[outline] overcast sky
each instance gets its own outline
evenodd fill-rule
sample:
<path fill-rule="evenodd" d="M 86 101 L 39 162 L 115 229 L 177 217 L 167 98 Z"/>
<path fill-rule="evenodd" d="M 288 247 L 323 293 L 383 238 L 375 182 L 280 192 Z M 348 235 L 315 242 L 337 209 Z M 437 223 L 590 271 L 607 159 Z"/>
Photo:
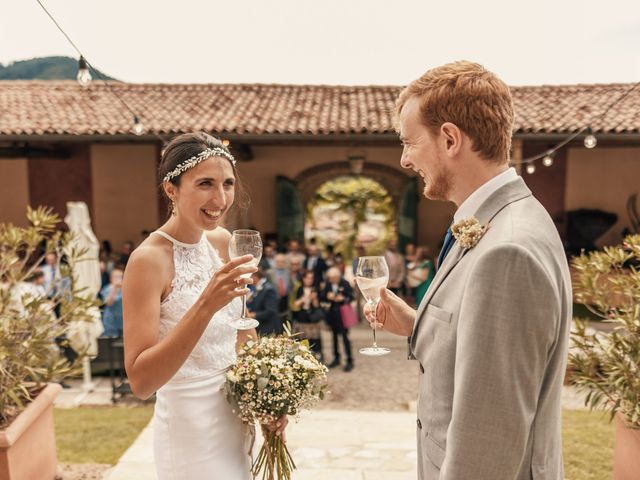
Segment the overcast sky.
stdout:
<path fill-rule="evenodd" d="M 191 0 L 42 0 L 93 65 L 114 77 L 129 82 L 228 83 L 405 84 L 430 68 L 459 58 L 479 61 L 512 85 L 620 82 L 640 81 L 640 0 L 439 0 Z M 75 52 L 34 0 L 0 0 L 0 64 L 40 56 L 59 55 L 76 56 Z"/>

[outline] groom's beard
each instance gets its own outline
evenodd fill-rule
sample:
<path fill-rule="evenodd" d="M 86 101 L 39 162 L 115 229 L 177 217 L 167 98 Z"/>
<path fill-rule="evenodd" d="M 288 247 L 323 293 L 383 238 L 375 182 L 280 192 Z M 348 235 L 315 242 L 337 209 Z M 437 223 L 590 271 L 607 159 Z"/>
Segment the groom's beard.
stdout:
<path fill-rule="evenodd" d="M 438 165 L 433 170 L 429 183 L 425 183 L 425 187 L 423 193 L 426 198 L 433 200 L 437 200 L 448 201 L 452 183 L 452 174 L 445 166 L 440 157 L 439 157 Z"/>

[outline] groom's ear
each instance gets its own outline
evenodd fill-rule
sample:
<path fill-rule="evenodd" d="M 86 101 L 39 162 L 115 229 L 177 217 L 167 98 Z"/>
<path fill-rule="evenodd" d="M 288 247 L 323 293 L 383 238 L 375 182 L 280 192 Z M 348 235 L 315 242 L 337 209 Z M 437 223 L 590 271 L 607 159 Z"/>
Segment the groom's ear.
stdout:
<path fill-rule="evenodd" d="M 450 158 L 458 155 L 462 147 L 463 136 L 462 132 L 458 126 L 450 122 L 446 122 L 441 125 L 440 129 L 441 137 L 445 145 L 445 150 Z"/>

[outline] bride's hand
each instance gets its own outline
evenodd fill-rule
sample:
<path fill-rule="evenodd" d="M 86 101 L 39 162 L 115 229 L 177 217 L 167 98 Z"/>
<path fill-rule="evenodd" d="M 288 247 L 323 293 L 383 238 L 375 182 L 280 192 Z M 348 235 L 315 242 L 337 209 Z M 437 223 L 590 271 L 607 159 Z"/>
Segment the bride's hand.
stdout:
<path fill-rule="evenodd" d="M 262 424 L 263 431 L 275 432 L 276 436 L 281 436 L 283 441 L 286 442 L 286 435 L 285 430 L 287 426 L 289 421 L 287 415 L 284 415 L 272 423 L 266 424 Z"/>
<path fill-rule="evenodd" d="M 251 274 L 257 271 L 257 266 L 246 264 L 254 258 L 250 255 L 244 255 L 244 256 L 233 259 L 224 265 L 214 274 L 200 297 L 217 312 L 235 298 L 248 293 L 247 284 L 253 284 L 252 278 L 240 278 L 244 274 Z"/>

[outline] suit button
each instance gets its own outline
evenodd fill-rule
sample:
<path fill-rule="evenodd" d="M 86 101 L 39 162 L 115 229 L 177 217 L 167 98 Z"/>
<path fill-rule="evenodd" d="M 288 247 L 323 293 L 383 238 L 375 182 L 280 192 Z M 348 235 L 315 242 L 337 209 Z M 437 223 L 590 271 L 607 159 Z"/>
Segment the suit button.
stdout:
<path fill-rule="evenodd" d="M 420 362 L 419 367 L 420 371 L 423 375 L 425 371 L 423 366 Z"/>
<path fill-rule="evenodd" d="M 422 429 L 422 425 L 420 419 L 417 419 L 417 427 L 420 429 Z"/>

